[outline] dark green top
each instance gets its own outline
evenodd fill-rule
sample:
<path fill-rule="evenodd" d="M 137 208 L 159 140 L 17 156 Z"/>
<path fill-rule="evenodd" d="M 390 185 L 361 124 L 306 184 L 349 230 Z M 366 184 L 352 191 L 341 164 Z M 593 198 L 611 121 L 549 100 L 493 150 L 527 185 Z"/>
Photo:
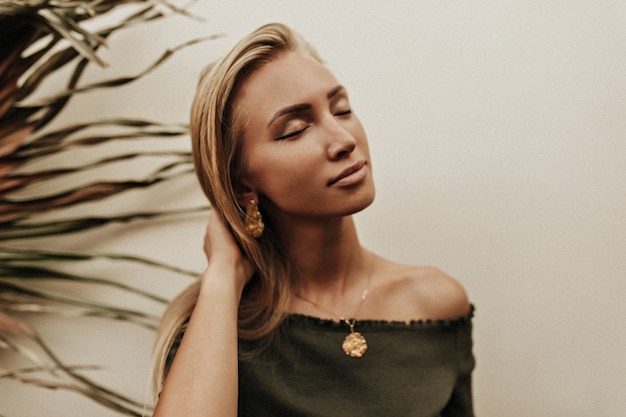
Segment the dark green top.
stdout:
<path fill-rule="evenodd" d="M 351 417 L 355 416 L 414 417 L 473 417 L 471 375 L 474 365 L 472 350 L 472 310 L 467 316 L 452 320 L 417 321 L 411 323 L 379 321 L 358 321 L 355 329 L 367 339 L 368 349 L 362 358 L 347 357 L 343 352 L 341 343 L 350 330 L 346 324 L 300 315 L 290 315 L 279 328 L 280 336 L 262 355 L 250 359 L 245 353 L 254 348 L 254 344 L 240 342 L 239 379 L 239 415 L 243 417 Z M 185 328 L 183 328 L 170 353 L 166 367 L 168 370 Z"/>
<path fill-rule="evenodd" d="M 249 360 L 240 355 L 239 384 L 240 416 L 247 417 L 305 416 L 328 417 L 376 416 L 399 417 L 473 416 L 471 385 L 471 374 L 475 364 L 472 349 L 471 326 L 472 311 L 468 316 L 453 320 L 404 322 L 358 321 L 355 329 L 367 339 L 368 349 L 362 358 L 354 358 L 344 355 L 341 343 L 350 330 L 346 324 L 299 315 L 290 315 L 280 328 L 281 336 L 262 357 Z M 245 352 L 251 347 L 240 342 L 240 351 Z"/>

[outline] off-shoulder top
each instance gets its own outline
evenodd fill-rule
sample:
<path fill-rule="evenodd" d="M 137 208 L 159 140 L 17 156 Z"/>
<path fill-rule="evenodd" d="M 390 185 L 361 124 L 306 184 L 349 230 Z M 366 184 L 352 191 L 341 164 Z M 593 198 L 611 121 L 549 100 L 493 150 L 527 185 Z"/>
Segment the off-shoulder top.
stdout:
<path fill-rule="evenodd" d="M 260 354 L 250 355 L 256 346 L 249 342 L 240 342 L 239 377 L 239 415 L 243 417 L 357 417 L 369 416 L 400 417 L 473 417 L 471 377 L 475 364 L 472 348 L 472 308 L 467 315 L 456 319 L 416 321 L 410 323 L 382 321 L 357 321 L 355 329 L 367 339 L 368 348 L 361 358 L 348 357 L 342 350 L 342 342 L 350 330 L 347 324 L 297 314 L 288 316 L 278 329 L 279 335 L 272 344 Z"/>

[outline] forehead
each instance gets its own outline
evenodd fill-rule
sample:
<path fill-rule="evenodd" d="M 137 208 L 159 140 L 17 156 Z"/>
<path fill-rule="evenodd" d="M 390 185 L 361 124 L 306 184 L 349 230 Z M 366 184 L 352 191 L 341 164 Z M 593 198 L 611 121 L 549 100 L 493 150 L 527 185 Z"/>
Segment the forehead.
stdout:
<path fill-rule="evenodd" d="M 327 93 L 338 85 L 337 80 L 327 68 L 314 59 L 300 53 L 288 52 L 280 55 L 251 74 L 239 89 L 235 103 L 235 107 L 243 111 L 251 118 L 261 117 L 269 119 L 274 112 L 284 107 L 304 103 L 309 103 L 322 97 L 326 97 Z"/>

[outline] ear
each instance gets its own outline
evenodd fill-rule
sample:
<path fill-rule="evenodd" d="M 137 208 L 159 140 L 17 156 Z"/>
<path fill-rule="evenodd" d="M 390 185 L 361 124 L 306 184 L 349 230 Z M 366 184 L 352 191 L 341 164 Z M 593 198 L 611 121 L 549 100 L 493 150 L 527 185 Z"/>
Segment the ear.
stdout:
<path fill-rule="evenodd" d="M 236 186 L 235 189 L 238 204 L 242 207 L 246 207 L 250 200 L 254 200 L 258 202 L 258 195 L 256 191 L 251 187 L 244 182 L 243 182 Z"/>

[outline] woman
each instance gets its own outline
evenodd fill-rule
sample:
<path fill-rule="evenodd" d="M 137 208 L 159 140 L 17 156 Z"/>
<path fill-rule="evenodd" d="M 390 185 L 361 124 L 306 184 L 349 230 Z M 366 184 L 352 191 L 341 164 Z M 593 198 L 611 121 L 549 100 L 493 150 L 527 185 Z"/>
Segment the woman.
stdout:
<path fill-rule="evenodd" d="M 228 55 L 203 73 L 192 109 L 192 137 L 197 176 L 213 207 L 204 242 L 209 265 L 198 282 L 171 303 L 164 317 L 156 346 L 155 389 L 160 392 L 154 416 L 423 416 L 472 416 L 471 374 L 474 364 L 471 348 L 471 306 L 461 285 L 435 268 L 401 265 L 375 255 L 360 245 L 351 215 L 369 206 L 375 197 L 371 163 L 365 131 L 350 106 L 347 91 L 329 72 L 313 48 L 285 25 L 270 23 L 241 40 Z"/>

